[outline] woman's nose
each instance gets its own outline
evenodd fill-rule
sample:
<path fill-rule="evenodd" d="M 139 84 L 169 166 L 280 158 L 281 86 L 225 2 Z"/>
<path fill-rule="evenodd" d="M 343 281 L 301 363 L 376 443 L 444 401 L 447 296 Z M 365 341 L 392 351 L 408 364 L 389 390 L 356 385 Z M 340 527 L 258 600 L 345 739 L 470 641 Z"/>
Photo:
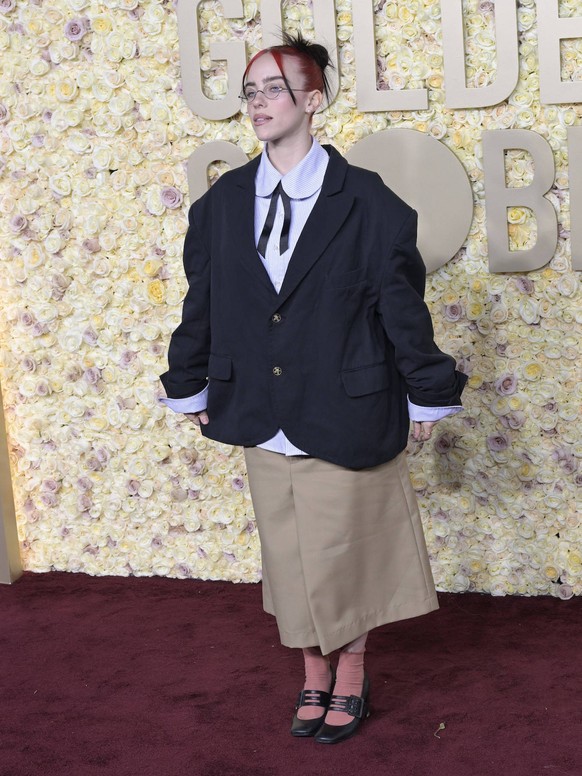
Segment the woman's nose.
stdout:
<path fill-rule="evenodd" d="M 255 97 L 252 103 L 256 106 L 255 107 L 258 105 L 265 106 L 267 101 L 264 93 L 262 90 L 258 90 Z"/>

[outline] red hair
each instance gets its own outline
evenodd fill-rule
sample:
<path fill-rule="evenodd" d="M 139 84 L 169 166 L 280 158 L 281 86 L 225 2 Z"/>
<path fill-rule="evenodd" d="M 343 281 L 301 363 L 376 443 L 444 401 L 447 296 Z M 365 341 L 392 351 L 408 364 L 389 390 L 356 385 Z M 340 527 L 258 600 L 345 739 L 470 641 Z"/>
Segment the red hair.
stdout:
<path fill-rule="evenodd" d="M 319 90 L 325 95 L 327 90 L 323 72 L 320 66 L 315 59 L 306 52 L 289 45 L 279 45 L 261 50 L 251 58 L 243 74 L 243 87 L 245 83 L 250 69 L 253 63 L 262 56 L 266 54 L 272 55 L 279 69 L 286 84 L 288 85 L 287 79 L 283 65 L 283 56 L 293 57 L 299 64 L 301 72 L 304 78 L 304 87 L 308 90 Z"/>

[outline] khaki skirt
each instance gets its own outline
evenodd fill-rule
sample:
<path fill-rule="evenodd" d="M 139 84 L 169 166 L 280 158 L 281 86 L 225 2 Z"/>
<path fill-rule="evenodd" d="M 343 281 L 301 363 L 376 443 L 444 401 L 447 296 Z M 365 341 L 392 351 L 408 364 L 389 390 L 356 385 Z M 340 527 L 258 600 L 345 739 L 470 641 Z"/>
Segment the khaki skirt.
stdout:
<path fill-rule="evenodd" d="M 405 452 L 381 466 L 355 471 L 314 458 L 290 457 L 257 448 L 246 448 L 245 453 L 250 489 L 261 542 L 263 577 L 263 603 L 265 611 L 275 616 L 282 644 L 291 647 L 319 646 L 324 654 L 328 654 L 377 626 L 427 613 L 439 608 L 415 494 L 411 486 Z"/>

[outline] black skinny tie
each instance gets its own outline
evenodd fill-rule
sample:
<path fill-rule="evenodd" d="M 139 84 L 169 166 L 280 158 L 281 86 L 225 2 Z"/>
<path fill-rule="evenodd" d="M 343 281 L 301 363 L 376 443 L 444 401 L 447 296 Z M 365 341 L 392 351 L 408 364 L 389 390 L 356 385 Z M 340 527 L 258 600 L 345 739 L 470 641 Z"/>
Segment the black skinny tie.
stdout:
<path fill-rule="evenodd" d="M 265 258 L 268 241 L 275 221 L 278 199 L 280 195 L 283 203 L 284 213 L 284 221 L 280 239 L 280 253 L 282 254 L 288 250 L 289 244 L 289 235 L 291 216 L 291 210 L 290 199 L 284 190 L 280 181 L 271 196 L 270 204 L 267 216 L 258 244 L 257 249 L 260 254 Z"/>

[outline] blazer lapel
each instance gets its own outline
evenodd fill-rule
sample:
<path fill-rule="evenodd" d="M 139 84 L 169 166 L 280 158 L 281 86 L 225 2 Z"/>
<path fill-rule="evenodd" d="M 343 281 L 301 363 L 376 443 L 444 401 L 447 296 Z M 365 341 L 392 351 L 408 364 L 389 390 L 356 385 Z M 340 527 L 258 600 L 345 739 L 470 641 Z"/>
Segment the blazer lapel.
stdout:
<path fill-rule="evenodd" d="M 348 165 L 341 155 L 332 146 L 324 146 L 330 155 L 330 159 L 320 194 L 309 216 L 291 257 L 280 292 L 277 298 L 277 305 L 280 306 L 292 293 L 324 251 L 343 224 L 351 211 L 354 199 L 352 194 L 344 190 L 343 186 Z"/>
<path fill-rule="evenodd" d="M 230 235 L 230 241 L 237 256 L 248 271 L 276 297 L 276 292 L 257 250 L 255 243 L 254 223 L 255 215 L 255 178 L 260 159 L 260 155 L 235 171 L 232 201 L 228 207 L 232 208 L 230 220 L 232 227 Z"/>

